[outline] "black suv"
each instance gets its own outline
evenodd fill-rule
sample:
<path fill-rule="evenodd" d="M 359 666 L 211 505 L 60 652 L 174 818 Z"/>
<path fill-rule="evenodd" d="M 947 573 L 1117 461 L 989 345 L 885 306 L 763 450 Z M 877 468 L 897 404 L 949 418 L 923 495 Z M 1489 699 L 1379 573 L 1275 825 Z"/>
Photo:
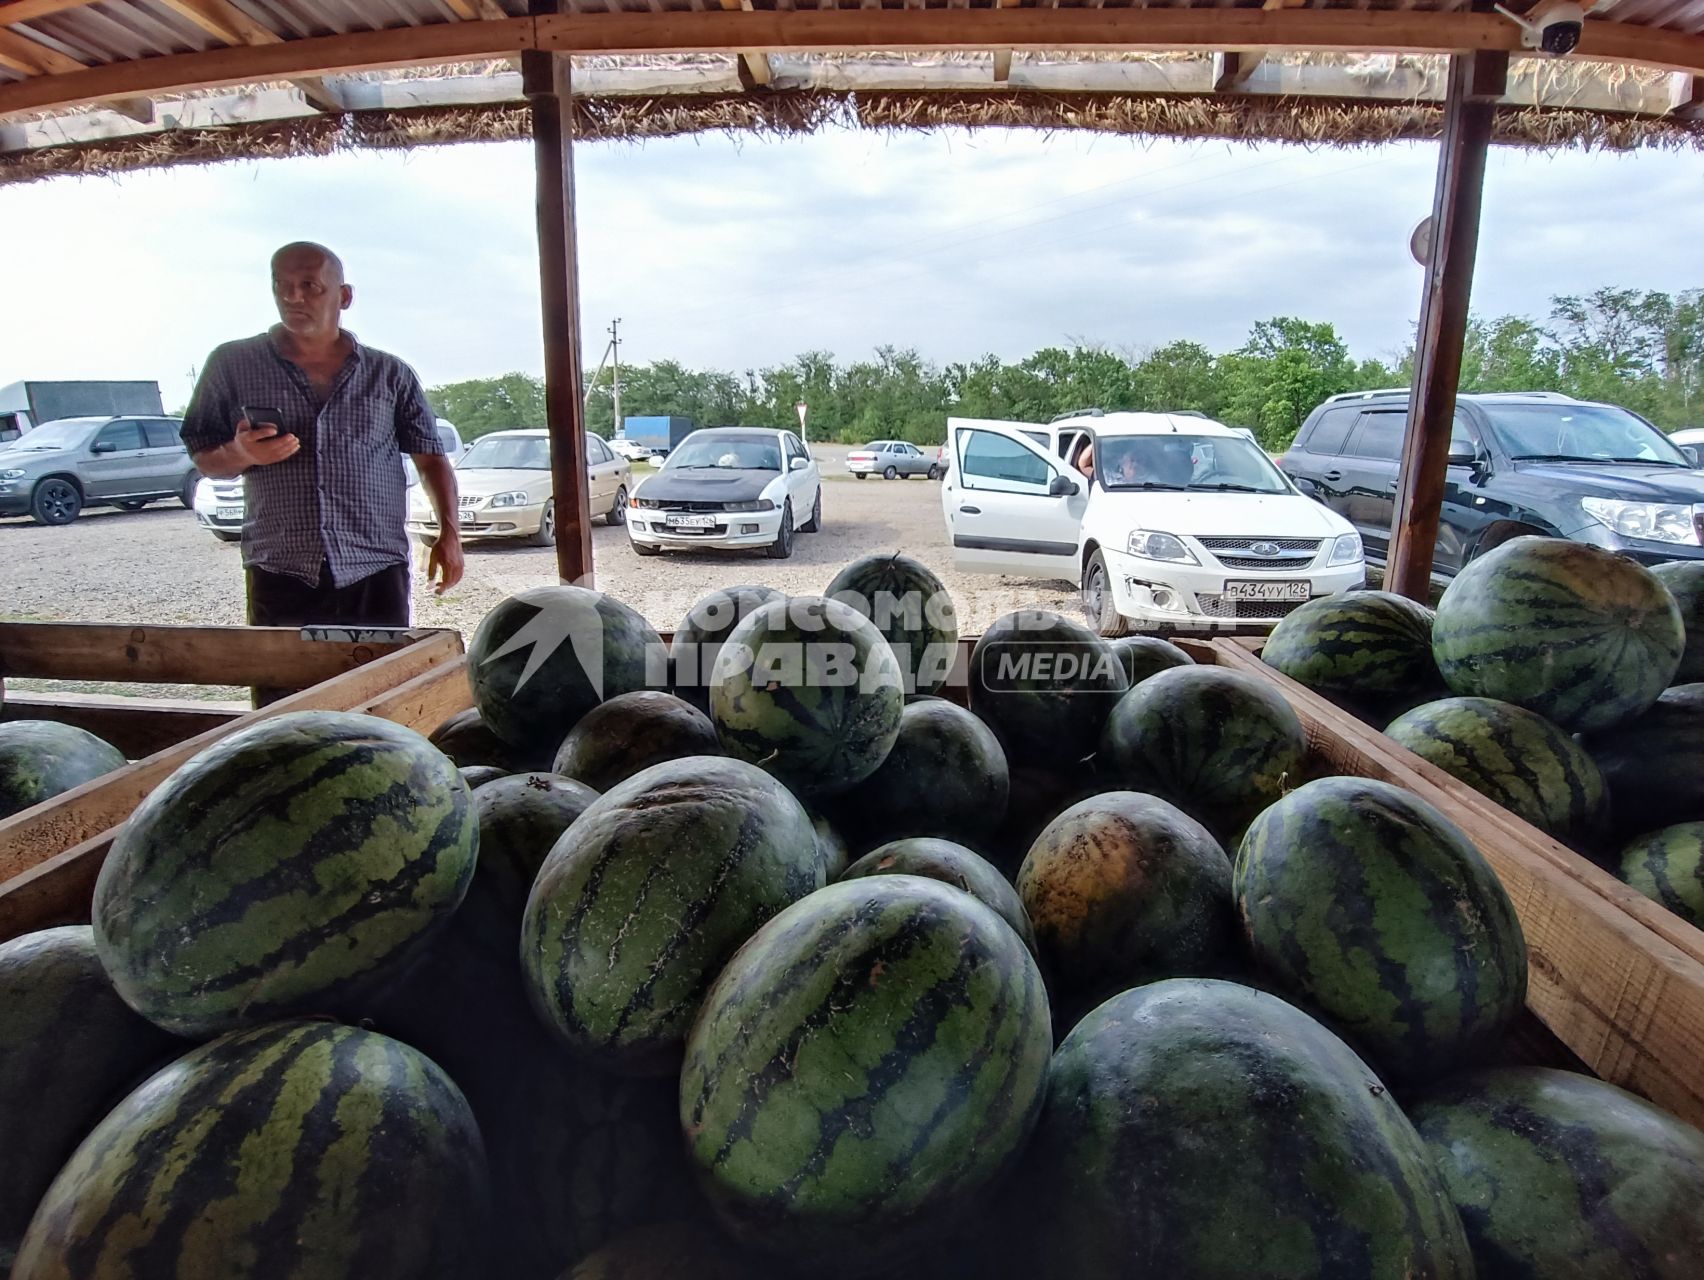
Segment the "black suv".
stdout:
<path fill-rule="evenodd" d="M 1435 562 L 1434 576 L 1447 579 L 1476 556 L 1517 535 L 1536 534 L 1565 537 L 1609 549 L 1648 564 L 1677 559 L 1704 559 L 1704 477 L 1693 449 L 1675 445 L 1657 428 L 1629 410 L 1549 392 L 1462 394 L 1457 400 Z M 1312 412 L 1279 464 L 1301 490 L 1347 518 L 1361 535 L 1368 561 L 1381 564 L 1388 553 L 1409 394 L 1404 390 L 1349 393 L 1332 397 Z"/>

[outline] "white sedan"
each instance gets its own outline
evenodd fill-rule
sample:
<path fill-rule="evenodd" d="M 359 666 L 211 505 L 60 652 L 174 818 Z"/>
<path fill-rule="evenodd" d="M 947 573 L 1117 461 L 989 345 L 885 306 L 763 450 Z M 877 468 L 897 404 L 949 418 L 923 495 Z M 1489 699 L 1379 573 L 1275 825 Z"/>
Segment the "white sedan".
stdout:
<path fill-rule="evenodd" d="M 787 558 L 792 552 L 795 531 L 818 532 L 822 524 L 822 498 L 820 470 L 797 435 L 791 431 L 762 428 L 721 428 L 695 430 L 672 451 L 662 469 L 640 482 L 633 495 L 627 525 L 631 544 L 638 555 L 655 555 L 668 548 L 760 549 L 773 558 Z"/>

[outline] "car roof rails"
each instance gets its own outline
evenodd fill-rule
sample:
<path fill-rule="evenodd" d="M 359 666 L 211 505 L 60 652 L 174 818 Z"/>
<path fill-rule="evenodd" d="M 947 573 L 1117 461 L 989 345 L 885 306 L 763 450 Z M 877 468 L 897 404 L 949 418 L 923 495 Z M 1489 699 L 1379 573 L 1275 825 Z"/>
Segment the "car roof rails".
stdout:
<path fill-rule="evenodd" d="M 1544 401 L 1577 402 L 1577 398 L 1562 392 L 1547 390 L 1534 390 L 1532 391 L 1513 391 L 1477 393 L 1475 399 L 1539 400 Z"/>
<path fill-rule="evenodd" d="M 1394 388 L 1373 389 L 1340 393 L 1328 397 L 1325 403 L 1338 403 L 1357 400 L 1363 400 L 1381 396 L 1402 395 L 1409 395 L 1412 389 L 1408 387 Z"/>
<path fill-rule="evenodd" d="M 1104 417 L 1106 411 L 1098 407 L 1091 407 L 1054 415 L 1049 421 L 1049 425 L 1065 420 L 1082 417 Z"/>

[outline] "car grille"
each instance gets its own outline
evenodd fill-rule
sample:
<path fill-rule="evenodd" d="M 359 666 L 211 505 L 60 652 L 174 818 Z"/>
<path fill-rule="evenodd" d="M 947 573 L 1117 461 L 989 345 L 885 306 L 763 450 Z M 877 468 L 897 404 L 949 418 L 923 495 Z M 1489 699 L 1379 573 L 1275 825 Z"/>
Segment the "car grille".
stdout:
<path fill-rule="evenodd" d="M 475 506 L 484 499 L 482 495 L 463 494 L 459 496 L 459 506 L 462 508 L 469 508 Z"/>
<path fill-rule="evenodd" d="M 718 502 L 693 502 L 670 500 L 647 501 L 646 508 L 668 511 L 703 513 L 721 513 L 725 504 Z"/>
<path fill-rule="evenodd" d="M 1271 537 L 1228 537 L 1214 536 L 1197 538 L 1222 566 L 1233 569 L 1272 572 L 1296 571 L 1306 567 L 1315 559 L 1322 539 Z M 1278 549 L 1275 555 L 1253 554 L 1253 546 L 1258 543 L 1268 544 Z"/>
<path fill-rule="evenodd" d="M 1207 593 L 1197 593 L 1195 598 L 1204 615 L 1214 618 L 1256 621 L 1265 620 L 1280 620 L 1301 606 L 1306 601 L 1233 601 L 1225 599 L 1221 594 Z"/>

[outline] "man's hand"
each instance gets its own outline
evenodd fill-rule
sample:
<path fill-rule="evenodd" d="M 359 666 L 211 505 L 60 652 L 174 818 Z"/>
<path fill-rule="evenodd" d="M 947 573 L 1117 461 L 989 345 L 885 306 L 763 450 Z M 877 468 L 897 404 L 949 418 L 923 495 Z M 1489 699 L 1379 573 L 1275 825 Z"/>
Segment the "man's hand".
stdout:
<path fill-rule="evenodd" d="M 238 422 L 235 436 L 229 447 L 235 461 L 240 461 L 245 470 L 249 466 L 268 465 L 282 461 L 296 454 L 301 446 L 300 439 L 293 434 L 281 433 L 276 425 L 268 423 L 255 426 L 244 417 Z"/>
<path fill-rule="evenodd" d="M 463 551 L 458 533 L 453 530 L 442 530 L 430 550 L 427 567 L 427 578 L 429 582 L 436 581 L 435 594 L 441 595 L 459 583 L 463 575 L 465 565 Z"/>

